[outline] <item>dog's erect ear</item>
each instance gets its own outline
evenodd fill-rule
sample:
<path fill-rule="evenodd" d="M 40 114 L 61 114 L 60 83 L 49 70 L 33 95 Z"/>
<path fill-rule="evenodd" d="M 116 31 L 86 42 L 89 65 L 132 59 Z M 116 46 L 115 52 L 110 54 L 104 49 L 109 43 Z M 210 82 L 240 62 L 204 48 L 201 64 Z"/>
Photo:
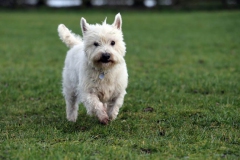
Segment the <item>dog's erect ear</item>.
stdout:
<path fill-rule="evenodd" d="M 115 17 L 115 19 L 113 25 L 114 26 L 118 29 L 121 30 L 122 24 L 122 19 L 120 13 L 118 13 Z"/>
<path fill-rule="evenodd" d="M 88 24 L 84 18 L 82 16 L 81 21 L 81 23 L 80 23 L 83 35 L 88 29 Z"/>
<path fill-rule="evenodd" d="M 106 25 L 107 17 L 106 17 L 102 24 L 102 25 Z"/>

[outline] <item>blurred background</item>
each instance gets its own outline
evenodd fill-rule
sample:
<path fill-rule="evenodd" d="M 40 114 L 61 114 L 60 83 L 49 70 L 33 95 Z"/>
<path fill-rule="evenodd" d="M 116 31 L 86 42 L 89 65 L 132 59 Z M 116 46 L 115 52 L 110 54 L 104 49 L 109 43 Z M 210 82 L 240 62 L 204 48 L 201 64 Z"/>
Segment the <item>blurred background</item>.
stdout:
<path fill-rule="evenodd" d="M 167 9 L 221 9 L 232 9 L 239 8 L 240 4 L 240 0 L 0 0 L 0 7 L 5 8 L 10 8 L 33 7 L 37 7 L 44 6 L 56 8 L 69 7 L 79 8 L 96 7 L 113 7 L 132 8 L 136 8 Z"/>

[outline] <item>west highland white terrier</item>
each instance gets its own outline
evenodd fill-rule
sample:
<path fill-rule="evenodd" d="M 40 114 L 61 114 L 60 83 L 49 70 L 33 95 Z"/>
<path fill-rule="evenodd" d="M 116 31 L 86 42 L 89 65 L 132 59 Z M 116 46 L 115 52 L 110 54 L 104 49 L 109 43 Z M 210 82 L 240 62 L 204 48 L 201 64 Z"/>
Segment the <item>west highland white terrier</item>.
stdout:
<path fill-rule="evenodd" d="M 86 108 L 89 115 L 95 115 L 102 124 L 108 124 L 109 120 L 114 120 L 117 116 L 120 108 L 123 104 L 128 82 L 128 76 L 126 64 L 124 58 L 126 50 L 125 44 L 123 40 L 121 15 L 117 13 L 113 24 L 107 24 L 105 20 L 102 25 L 98 24 L 94 25 L 88 24 L 86 20 L 82 17 L 80 22 L 83 38 L 71 32 L 65 25 L 61 24 L 58 27 L 58 31 L 60 38 L 70 49 L 67 53 L 62 75 L 63 77 L 63 94 L 65 98 L 67 119 L 70 121 L 76 122 L 78 114 L 78 107 L 79 103 L 83 103 Z"/>

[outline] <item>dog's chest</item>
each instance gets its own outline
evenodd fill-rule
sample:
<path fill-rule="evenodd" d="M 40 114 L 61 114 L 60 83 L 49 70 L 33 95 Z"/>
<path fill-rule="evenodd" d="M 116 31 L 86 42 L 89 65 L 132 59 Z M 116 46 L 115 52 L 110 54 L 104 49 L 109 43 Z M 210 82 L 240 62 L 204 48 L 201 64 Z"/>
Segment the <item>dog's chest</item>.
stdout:
<path fill-rule="evenodd" d="M 112 98 L 114 94 L 115 89 L 113 85 L 109 85 L 103 84 L 105 85 L 101 85 L 93 87 L 92 90 L 98 97 L 101 102 L 107 102 L 112 99 Z"/>
<path fill-rule="evenodd" d="M 96 93 L 97 93 L 97 95 L 101 102 L 105 102 L 104 103 L 109 101 L 111 98 L 113 94 L 113 90 L 109 89 L 109 88 L 104 90 L 99 88 L 96 89 L 98 89 Z"/>
<path fill-rule="evenodd" d="M 106 102 L 107 102 L 113 98 L 116 93 L 116 80 L 112 79 L 111 78 L 110 80 L 108 75 L 104 75 L 105 76 L 101 77 L 102 75 L 98 75 L 98 77 L 94 77 L 92 82 L 95 82 L 92 84 L 91 91 L 91 92 L 98 96 L 98 97 L 100 101 L 105 103 Z"/>

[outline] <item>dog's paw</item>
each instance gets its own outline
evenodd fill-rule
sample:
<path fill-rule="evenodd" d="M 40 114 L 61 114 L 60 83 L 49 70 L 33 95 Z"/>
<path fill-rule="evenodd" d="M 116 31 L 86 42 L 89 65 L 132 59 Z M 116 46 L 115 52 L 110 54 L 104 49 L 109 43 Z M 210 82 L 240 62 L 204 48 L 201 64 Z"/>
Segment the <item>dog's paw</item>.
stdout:
<path fill-rule="evenodd" d="M 112 121 L 116 119 L 117 115 L 109 115 L 110 122 L 111 121 Z"/>
<path fill-rule="evenodd" d="M 100 123 L 104 125 L 107 125 L 109 121 L 109 118 L 106 112 L 105 111 L 101 114 L 98 114 L 98 118 Z"/>
<path fill-rule="evenodd" d="M 114 108 L 110 108 L 108 111 L 108 114 L 109 118 L 111 121 L 116 119 L 118 114 L 119 109 L 118 108 L 112 109 Z"/>
<path fill-rule="evenodd" d="M 106 117 L 102 119 L 99 119 L 100 123 L 104 125 L 107 125 L 109 121 L 109 119 L 110 118 Z"/>
<path fill-rule="evenodd" d="M 67 115 L 67 120 L 72 122 L 76 122 L 77 118 L 77 115 L 73 114 L 69 115 Z"/>
<path fill-rule="evenodd" d="M 77 119 L 76 118 L 68 117 L 67 119 L 69 120 L 67 121 L 76 122 Z"/>

